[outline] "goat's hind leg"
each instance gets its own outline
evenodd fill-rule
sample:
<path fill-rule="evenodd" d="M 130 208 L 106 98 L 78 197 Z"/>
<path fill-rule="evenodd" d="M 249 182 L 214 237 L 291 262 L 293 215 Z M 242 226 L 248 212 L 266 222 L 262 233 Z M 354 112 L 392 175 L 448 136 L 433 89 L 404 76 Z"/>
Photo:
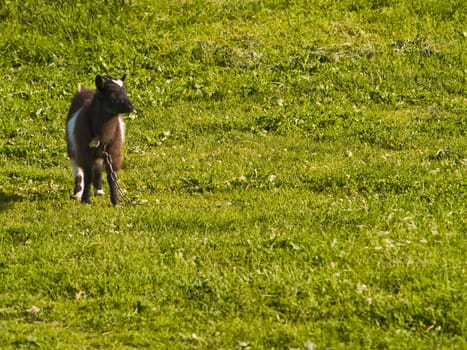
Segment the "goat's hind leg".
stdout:
<path fill-rule="evenodd" d="M 70 160 L 72 166 L 75 183 L 75 184 L 72 197 L 77 199 L 81 199 L 83 191 L 84 186 L 84 182 L 83 173 L 82 169 L 79 167 L 74 159 Z"/>

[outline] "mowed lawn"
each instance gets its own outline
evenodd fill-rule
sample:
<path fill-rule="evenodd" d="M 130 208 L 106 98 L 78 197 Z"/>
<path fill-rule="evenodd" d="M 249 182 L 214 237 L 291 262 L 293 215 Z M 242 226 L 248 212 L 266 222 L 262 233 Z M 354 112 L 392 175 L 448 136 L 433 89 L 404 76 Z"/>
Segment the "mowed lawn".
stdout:
<path fill-rule="evenodd" d="M 463 1 L 272 0 L 256 1 L 137 1 L 21 1 L 0 2 L 0 329 L 0 348 L 87 349 L 467 349 L 466 193 L 467 177 L 467 4 Z M 65 145 L 65 117 L 78 84 L 92 88 L 97 73 L 119 77 L 126 73 L 128 92 L 137 109 L 126 117 L 126 140 L 124 166 L 118 178 L 129 200 L 113 208 L 107 195 L 93 198 L 90 206 L 71 199 L 73 180 Z"/>

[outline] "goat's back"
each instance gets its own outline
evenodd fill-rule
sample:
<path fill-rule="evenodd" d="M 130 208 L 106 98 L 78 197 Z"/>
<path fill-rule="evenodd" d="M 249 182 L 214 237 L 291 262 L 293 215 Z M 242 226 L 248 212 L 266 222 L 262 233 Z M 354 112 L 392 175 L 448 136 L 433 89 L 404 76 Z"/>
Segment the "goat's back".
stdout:
<path fill-rule="evenodd" d="M 68 119 L 76 112 L 86 104 L 87 104 L 91 101 L 95 94 L 95 90 L 91 90 L 87 88 L 79 86 L 79 90 L 75 95 L 72 100 L 67 119 Z"/>

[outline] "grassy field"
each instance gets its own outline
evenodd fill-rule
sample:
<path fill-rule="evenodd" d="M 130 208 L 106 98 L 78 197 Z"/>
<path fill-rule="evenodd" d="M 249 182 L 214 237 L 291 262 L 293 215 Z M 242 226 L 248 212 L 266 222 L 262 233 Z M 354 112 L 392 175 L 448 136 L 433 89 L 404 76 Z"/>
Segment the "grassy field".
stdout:
<path fill-rule="evenodd" d="M 467 348 L 466 194 L 467 176 L 467 4 L 463 1 L 322 0 L 206 1 L 92 1 L 0 1 L 0 327 L 0 348 L 100 349 L 463 349 Z M 79 83 L 92 88 L 96 73 L 117 76 L 128 73 L 126 84 L 137 111 L 126 117 L 127 135 L 124 167 L 119 174 L 122 186 L 135 204 L 112 207 L 107 196 L 93 198 L 90 206 L 71 200 L 73 180 L 65 149 L 65 115 Z"/>

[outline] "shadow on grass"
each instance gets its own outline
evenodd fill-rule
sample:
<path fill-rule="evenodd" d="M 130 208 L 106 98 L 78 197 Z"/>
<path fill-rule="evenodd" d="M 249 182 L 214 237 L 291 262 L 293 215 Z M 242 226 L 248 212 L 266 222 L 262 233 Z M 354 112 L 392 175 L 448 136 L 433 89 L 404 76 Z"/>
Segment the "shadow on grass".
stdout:
<path fill-rule="evenodd" d="M 16 194 L 6 193 L 0 190 L 0 212 L 5 210 L 14 203 L 22 201 L 24 198 L 21 196 Z"/>

